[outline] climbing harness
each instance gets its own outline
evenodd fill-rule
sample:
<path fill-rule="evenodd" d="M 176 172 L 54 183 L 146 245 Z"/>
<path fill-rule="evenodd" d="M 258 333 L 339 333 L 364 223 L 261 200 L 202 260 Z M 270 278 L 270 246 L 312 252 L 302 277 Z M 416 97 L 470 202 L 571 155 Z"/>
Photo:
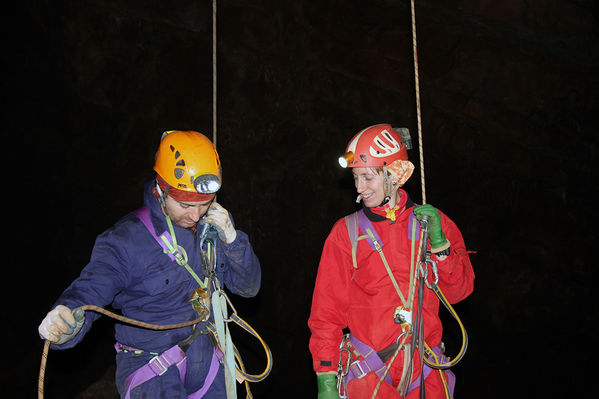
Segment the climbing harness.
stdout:
<path fill-rule="evenodd" d="M 402 348 L 405 352 L 402 377 L 396 389 L 402 397 L 419 387 L 422 396 L 424 393 L 424 380 L 434 368 L 440 372 L 447 398 L 451 398 L 456 378 L 448 369 L 444 374 L 444 370 L 458 363 L 464 356 L 468 341 L 467 334 L 463 325 L 457 314 L 438 286 L 438 269 L 435 261 L 430 258 L 430 253 L 427 249 L 428 241 L 428 223 L 425 217 L 419 224 L 414 214 L 410 213 L 408 225 L 408 238 L 411 242 L 409 293 L 407 299 L 402 293 L 382 250 L 383 244 L 375 229 L 363 210 L 359 210 L 345 218 L 351 244 L 353 269 L 357 269 L 357 248 L 359 241 L 366 240 L 373 251 L 377 251 L 401 302 L 394 310 L 392 317 L 402 330 L 394 345 L 377 352 L 362 343 L 350 333 L 345 335 L 341 343 L 337 374 L 338 374 L 338 391 L 341 398 L 347 398 L 347 383 L 353 379 L 363 377 L 372 370 L 380 377 L 371 398 L 376 397 L 381 384 L 385 382 L 392 384 L 388 371 Z M 463 339 L 459 354 L 452 360 L 445 356 L 442 344 L 432 349 L 424 341 L 422 306 L 425 286 L 433 291 L 459 324 Z M 420 352 L 421 368 L 420 378 L 410 384 L 412 373 L 412 361 L 416 348 Z M 413 337 L 413 342 L 406 344 L 406 338 Z M 416 240 L 421 243 L 416 254 Z M 432 282 L 429 278 L 429 267 L 432 274 Z M 390 359 L 388 366 L 384 363 Z M 448 383 L 442 375 L 446 375 Z"/>
<path fill-rule="evenodd" d="M 169 367 L 176 366 L 179 370 L 182 382 L 184 382 L 186 360 L 185 351 L 197 335 L 206 333 L 213 337 L 215 346 L 207 378 L 202 388 L 190 395 L 187 399 L 200 399 L 214 381 L 220 363 L 224 364 L 227 399 L 237 398 L 235 380 L 245 385 L 247 399 L 253 399 L 248 382 L 259 382 L 265 379 L 272 369 L 272 354 L 269 347 L 256 331 L 238 315 L 230 300 L 221 286 L 215 272 L 217 232 L 207 224 L 203 228 L 200 243 L 202 262 L 206 278 L 202 280 L 187 263 L 187 254 L 182 246 L 177 245 L 176 238 L 170 218 L 166 217 L 169 230 L 158 236 L 155 232 L 150 220 L 149 209 L 145 206 L 133 212 L 142 222 L 148 231 L 171 259 L 188 271 L 200 286 L 194 293 L 190 302 L 198 314 L 198 318 L 189 322 L 167 325 L 156 325 L 135 320 L 119 315 L 94 305 L 86 305 L 79 307 L 83 310 L 92 310 L 128 324 L 155 330 L 164 330 L 194 326 L 192 335 L 160 354 L 156 354 L 148 363 L 130 375 L 126 380 L 127 398 L 131 389 L 156 376 L 162 375 Z M 228 325 L 232 321 L 256 338 L 261 344 L 265 352 L 267 363 L 263 372 L 254 375 L 247 372 L 239 352 L 233 343 Z M 38 399 L 44 399 L 44 378 L 50 341 L 45 340 L 38 382 Z M 114 348 L 118 351 L 130 351 L 138 354 L 144 351 L 117 343 Z M 207 321 L 206 331 L 196 328 L 196 324 Z M 214 321 L 207 320 L 212 313 Z M 212 296 L 207 295 L 212 288 Z M 227 307 L 231 308 L 230 315 Z"/>
<path fill-rule="evenodd" d="M 164 253 L 176 261 L 176 263 L 185 268 L 200 286 L 194 293 L 190 302 L 205 322 L 211 313 L 214 320 L 208 323 L 208 328 L 214 337 L 218 347 L 222 353 L 221 361 L 224 366 L 227 398 L 237 398 L 235 380 L 245 383 L 247 398 L 252 398 L 248 382 L 259 382 L 266 378 L 272 368 L 272 355 L 269 348 L 260 336 L 249 324 L 239 317 L 232 303 L 223 288 L 216 274 L 216 246 L 218 235 L 215 229 L 209 224 L 205 223 L 200 234 L 200 250 L 205 278 L 201 279 L 188 264 L 188 258 L 185 249 L 177 244 L 175 232 L 169 216 L 165 216 L 169 230 L 157 236 L 151 223 L 148 208 L 144 206 L 133 212 L 139 218 L 158 244 L 163 248 Z M 253 375 L 246 372 L 240 355 L 236 348 L 233 344 L 228 324 L 230 322 L 234 322 L 259 340 L 265 351 L 267 359 L 265 371 L 258 375 Z M 229 306 L 232 311 L 230 315 L 228 310 Z"/>

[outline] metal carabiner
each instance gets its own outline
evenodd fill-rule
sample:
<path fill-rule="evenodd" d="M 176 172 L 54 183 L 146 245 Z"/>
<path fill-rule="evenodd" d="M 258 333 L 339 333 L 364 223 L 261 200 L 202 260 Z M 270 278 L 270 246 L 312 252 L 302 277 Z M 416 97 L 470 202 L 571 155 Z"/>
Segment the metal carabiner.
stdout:
<path fill-rule="evenodd" d="M 223 289 L 216 291 L 220 296 L 224 296 L 227 304 L 228 304 L 232 311 L 230 314 L 231 315 L 237 314 L 237 312 L 235 308 L 227 295 Z M 230 322 L 234 321 L 233 319 L 229 317 L 230 318 L 223 319 L 224 322 Z"/>
<path fill-rule="evenodd" d="M 397 344 L 399 344 L 402 337 L 407 333 L 406 329 L 403 329 L 402 327 L 402 332 L 397 338 L 395 342 Z"/>
<path fill-rule="evenodd" d="M 343 336 L 343 337 L 339 347 L 339 355 L 337 373 L 337 388 L 340 399 L 348 399 L 346 394 L 347 390 L 346 381 L 346 377 L 349 372 L 349 369 L 351 362 L 352 355 L 350 349 L 345 345 L 349 339 L 349 335 L 347 334 Z M 344 352 L 347 353 L 347 360 L 344 368 L 342 361 L 342 357 Z"/>
<path fill-rule="evenodd" d="M 434 282 L 431 284 L 428 280 L 428 267 L 422 269 L 422 262 L 420 265 L 420 271 L 428 288 L 432 290 L 433 286 L 437 286 L 439 279 L 438 273 L 438 269 L 435 261 L 431 259 L 426 259 L 424 263 L 433 265 L 431 266 L 434 278 Z"/>
<path fill-rule="evenodd" d="M 427 267 L 423 267 L 427 262 L 426 258 L 424 261 L 419 261 L 418 268 L 421 279 L 422 277 L 426 282 L 428 275 L 428 269 Z"/>

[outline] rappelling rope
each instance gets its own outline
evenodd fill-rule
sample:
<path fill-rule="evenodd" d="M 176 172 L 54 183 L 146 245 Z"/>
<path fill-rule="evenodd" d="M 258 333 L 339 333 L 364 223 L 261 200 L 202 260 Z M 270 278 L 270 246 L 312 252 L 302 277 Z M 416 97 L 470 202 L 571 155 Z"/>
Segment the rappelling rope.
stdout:
<path fill-rule="evenodd" d="M 415 92 L 417 116 L 417 121 L 419 144 L 419 151 L 421 175 L 422 205 L 426 203 L 425 175 L 423 149 L 421 114 L 420 98 L 419 79 L 416 30 L 415 1 L 411 0 L 411 13 L 412 35 L 415 85 Z M 468 345 L 468 337 L 465 329 L 459 317 L 449 302 L 438 287 L 436 283 L 428 286 L 432 289 L 443 304 L 457 321 L 459 325 L 462 336 L 462 346 L 457 356 L 450 362 L 439 364 L 437 357 L 425 342 L 425 350 L 435 361 L 430 361 L 424 357 L 424 362 L 432 368 L 440 370 L 451 367 L 460 361 L 464 355 Z"/>
<path fill-rule="evenodd" d="M 420 96 L 416 26 L 415 1 L 411 0 L 411 20 L 414 74 L 418 140 L 419 144 L 419 155 L 421 182 L 421 188 L 422 204 L 426 204 L 426 194 L 423 143 Z M 428 285 L 437 295 L 442 302 L 458 322 L 463 337 L 462 346 L 459 353 L 454 360 L 441 364 L 436 355 L 425 342 L 425 350 L 428 355 L 434 359 L 430 362 L 426 357 L 422 357 L 424 361 L 429 367 L 440 370 L 453 366 L 464 356 L 468 341 L 467 334 L 461 321 L 458 316 L 436 284 Z M 405 334 L 395 351 L 385 371 L 379 380 L 373 392 L 372 399 L 375 398 L 384 379 L 399 352 L 404 346 L 406 339 L 412 332 L 410 327 L 409 334 Z M 446 395 L 449 399 L 450 395 L 445 379 L 441 377 Z M 413 298 L 411 289 L 414 288 L 411 284 L 410 289 L 410 306 Z M 422 233 L 422 229 L 420 238 L 422 243 Z M 422 256 L 420 250 L 418 256 Z M 398 389 L 402 386 L 400 382 Z"/>
<path fill-rule="evenodd" d="M 217 0 L 212 0 L 212 52 L 213 86 L 212 90 L 213 104 L 213 143 L 216 148 L 217 141 L 217 31 L 216 27 L 217 19 Z"/>
<path fill-rule="evenodd" d="M 411 14 L 412 36 L 413 55 L 414 67 L 415 93 L 417 117 L 417 126 L 419 145 L 420 168 L 421 182 L 422 204 L 426 204 L 425 174 L 424 165 L 423 147 L 420 100 L 419 78 L 418 63 L 417 47 L 416 24 L 414 0 L 411 0 Z"/>

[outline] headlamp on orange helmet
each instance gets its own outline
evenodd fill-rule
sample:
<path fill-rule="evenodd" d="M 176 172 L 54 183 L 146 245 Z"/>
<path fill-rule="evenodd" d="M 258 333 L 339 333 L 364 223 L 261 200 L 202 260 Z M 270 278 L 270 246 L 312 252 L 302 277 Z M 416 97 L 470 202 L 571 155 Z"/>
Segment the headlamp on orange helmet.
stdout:
<path fill-rule="evenodd" d="M 222 170 L 218 154 L 212 142 L 203 134 L 193 131 L 165 131 L 162 136 L 156 156 L 154 170 L 161 179 L 157 179 L 159 186 L 166 186 L 166 189 L 173 198 L 185 201 L 200 201 L 213 198 L 215 193 L 220 189 L 222 182 Z"/>

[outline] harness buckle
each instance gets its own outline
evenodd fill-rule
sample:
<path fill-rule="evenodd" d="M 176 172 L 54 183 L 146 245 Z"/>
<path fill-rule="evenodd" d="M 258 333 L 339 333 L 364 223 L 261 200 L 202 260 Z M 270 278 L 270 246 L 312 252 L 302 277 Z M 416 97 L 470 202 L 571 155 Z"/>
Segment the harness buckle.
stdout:
<path fill-rule="evenodd" d="M 168 365 L 167 367 L 162 361 L 161 356 L 156 355 L 148 363 L 153 371 L 159 376 L 163 375 L 168 369 Z"/>
<path fill-rule="evenodd" d="M 355 375 L 355 378 L 360 379 L 364 377 L 368 372 L 363 369 L 361 361 L 354 361 L 350 366 Z"/>

